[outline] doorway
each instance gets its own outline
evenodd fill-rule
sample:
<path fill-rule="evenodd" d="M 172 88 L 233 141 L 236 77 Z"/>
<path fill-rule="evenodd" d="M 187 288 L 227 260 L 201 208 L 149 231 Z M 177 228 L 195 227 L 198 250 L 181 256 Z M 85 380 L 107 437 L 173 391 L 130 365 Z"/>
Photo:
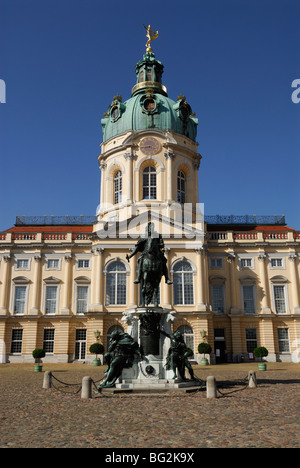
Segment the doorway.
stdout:
<path fill-rule="evenodd" d="M 218 329 L 214 329 L 214 347 L 216 359 L 216 364 L 224 363 L 227 361 L 226 350 L 226 348 L 225 329 L 221 328 L 216 328 Z"/>
<path fill-rule="evenodd" d="M 76 333 L 75 350 L 75 360 L 85 360 L 86 354 L 86 329 L 76 329 Z"/>

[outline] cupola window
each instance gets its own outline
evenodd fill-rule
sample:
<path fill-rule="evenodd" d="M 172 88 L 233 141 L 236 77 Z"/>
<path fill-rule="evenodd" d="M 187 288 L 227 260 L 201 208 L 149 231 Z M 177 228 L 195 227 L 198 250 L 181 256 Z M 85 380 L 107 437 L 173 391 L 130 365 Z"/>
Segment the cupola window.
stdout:
<path fill-rule="evenodd" d="M 178 171 L 177 176 L 177 202 L 180 203 L 185 203 L 185 175 L 182 171 Z"/>
<path fill-rule="evenodd" d="M 122 199 L 122 175 L 121 171 L 119 171 L 115 174 L 114 179 L 114 204 L 116 204 L 121 203 Z"/>
<path fill-rule="evenodd" d="M 143 174 L 143 199 L 155 199 L 157 198 L 156 179 L 156 171 L 154 167 L 150 166 L 149 166 L 144 169 Z"/>

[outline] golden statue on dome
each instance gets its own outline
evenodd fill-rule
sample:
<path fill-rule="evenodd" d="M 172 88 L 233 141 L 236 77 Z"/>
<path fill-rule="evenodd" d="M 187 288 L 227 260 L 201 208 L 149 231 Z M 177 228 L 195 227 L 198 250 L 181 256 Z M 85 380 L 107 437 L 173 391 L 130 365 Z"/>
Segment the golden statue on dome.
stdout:
<path fill-rule="evenodd" d="M 151 26 L 150 24 L 147 28 L 145 25 L 143 25 L 147 31 L 146 38 L 147 36 L 148 40 L 146 44 L 146 52 L 152 52 L 151 43 L 153 40 L 157 39 L 158 35 L 158 31 L 154 32 L 151 28 Z"/>

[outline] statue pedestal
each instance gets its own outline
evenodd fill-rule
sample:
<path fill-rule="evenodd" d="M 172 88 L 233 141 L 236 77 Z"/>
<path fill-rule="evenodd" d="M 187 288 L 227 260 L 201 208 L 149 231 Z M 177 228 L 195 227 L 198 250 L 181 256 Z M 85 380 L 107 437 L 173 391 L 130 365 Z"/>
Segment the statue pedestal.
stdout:
<path fill-rule="evenodd" d="M 143 352 L 144 360 L 136 359 L 131 369 L 123 369 L 122 374 L 116 384 L 116 389 L 149 390 L 163 390 L 194 386 L 200 383 L 190 380 L 186 382 L 179 379 L 173 380 L 174 374 L 173 370 L 167 370 L 165 366 L 171 342 L 168 337 L 160 333 L 160 330 L 164 330 L 167 334 L 172 335 L 171 324 L 176 319 L 174 311 L 157 307 L 151 307 L 147 306 L 126 310 L 123 315 L 122 321 L 128 324 L 128 332 L 139 345 Z"/>

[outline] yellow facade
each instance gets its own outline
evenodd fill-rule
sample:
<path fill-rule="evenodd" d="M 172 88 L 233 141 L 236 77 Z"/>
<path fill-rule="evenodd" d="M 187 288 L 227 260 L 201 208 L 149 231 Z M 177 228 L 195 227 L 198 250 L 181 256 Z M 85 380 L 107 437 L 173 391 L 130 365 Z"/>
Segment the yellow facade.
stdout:
<path fill-rule="evenodd" d="M 1 362 L 32 361 L 31 351 L 36 347 L 49 348 L 44 361 L 89 361 L 94 358 L 88 352 L 89 346 L 96 341 L 95 333 L 100 332 L 100 340 L 105 346 L 112 326 L 128 327 L 122 319 L 124 311 L 139 306 L 139 286 L 133 283 L 136 277 L 136 257 L 127 262 L 126 257 L 134 246 L 138 234 L 143 234 L 148 221 L 153 220 L 157 232 L 164 233 L 165 253 L 173 286 L 161 282 L 160 305 L 176 312 L 175 329 L 181 327 L 198 360 L 197 349 L 199 343 L 206 339 L 213 347 L 211 361 L 248 359 L 250 350 L 256 345 L 265 346 L 269 351 L 268 360 L 297 360 L 300 340 L 300 298 L 299 275 L 300 237 L 298 232 L 284 226 L 204 224 L 202 237 L 189 239 L 180 234 L 182 229 L 174 209 L 176 202 L 176 176 L 180 170 L 185 174 L 187 183 L 186 202 L 195 206 L 197 199 L 199 156 L 196 144 L 176 134 L 150 131 L 160 142 L 160 150 L 155 156 L 145 159 L 138 147 L 146 132 L 139 135 L 125 134 L 103 146 L 99 161 L 102 174 L 101 199 L 97 222 L 92 226 L 28 226 L 17 226 L 0 235 L 0 346 Z M 157 175 L 157 198 L 150 201 L 142 197 L 142 167 L 155 166 Z M 122 175 L 122 202 L 114 203 L 114 174 L 120 170 Z M 117 229 L 109 237 L 98 237 L 108 222 Z M 110 283 L 112 276 L 116 282 L 122 276 L 122 288 L 118 292 Z M 183 263 L 190 265 L 188 272 L 178 272 L 175 266 Z M 118 273 L 110 272 L 110 267 L 116 263 L 122 268 Z M 178 277 L 182 282 L 184 291 L 178 295 Z M 191 226 L 195 228 L 196 218 L 194 209 Z M 84 292 L 83 302 L 79 296 Z"/>
<path fill-rule="evenodd" d="M 198 176 L 201 156 L 198 152 L 198 144 L 188 137 L 175 131 L 150 128 L 124 132 L 104 141 L 98 158 L 101 175 L 101 195 L 97 218 L 94 223 L 72 222 L 51 222 L 39 223 L 29 219 L 0 234 L 0 363 L 32 361 L 32 350 L 37 347 L 46 349 L 45 362 L 92 361 L 89 348 L 98 338 L 105 346 L 113 327 L 127 328 L 123 313 L 140 305 L 139 285 L 135 284 L 137 264 L 136 256 L 128 262 L 126 257 L 133 249 L 138 237 L 144 233 L 148 222 L 153 221 L 156 231 L 163 236 L 171 286 L 162 281 L 160 289 L 160 306 L 175 312 L 174 330 L 180 328 L 188 345 L 193 349 L 196 361 L 201 357 L 197 354 L 198 344 L 206 339 L 212 346 L 211 362 L 248 360 L 255 346 L 265 346 L 269 352 L 268 360 L 299 361 L 300 335 L 300 233 L 282 224 L 241 221 L 203 221 L 203 208 L 198 202 L 207 195 L 198 193 Z M 146 150 L 148 141 L 153 143 L 151 154 Z M 185 98 L 178 102 L 186 109 Z M 155 92 L 147 90 L 148 99 Z M 159 83 L 149 82 L 159 88 Z"/>

